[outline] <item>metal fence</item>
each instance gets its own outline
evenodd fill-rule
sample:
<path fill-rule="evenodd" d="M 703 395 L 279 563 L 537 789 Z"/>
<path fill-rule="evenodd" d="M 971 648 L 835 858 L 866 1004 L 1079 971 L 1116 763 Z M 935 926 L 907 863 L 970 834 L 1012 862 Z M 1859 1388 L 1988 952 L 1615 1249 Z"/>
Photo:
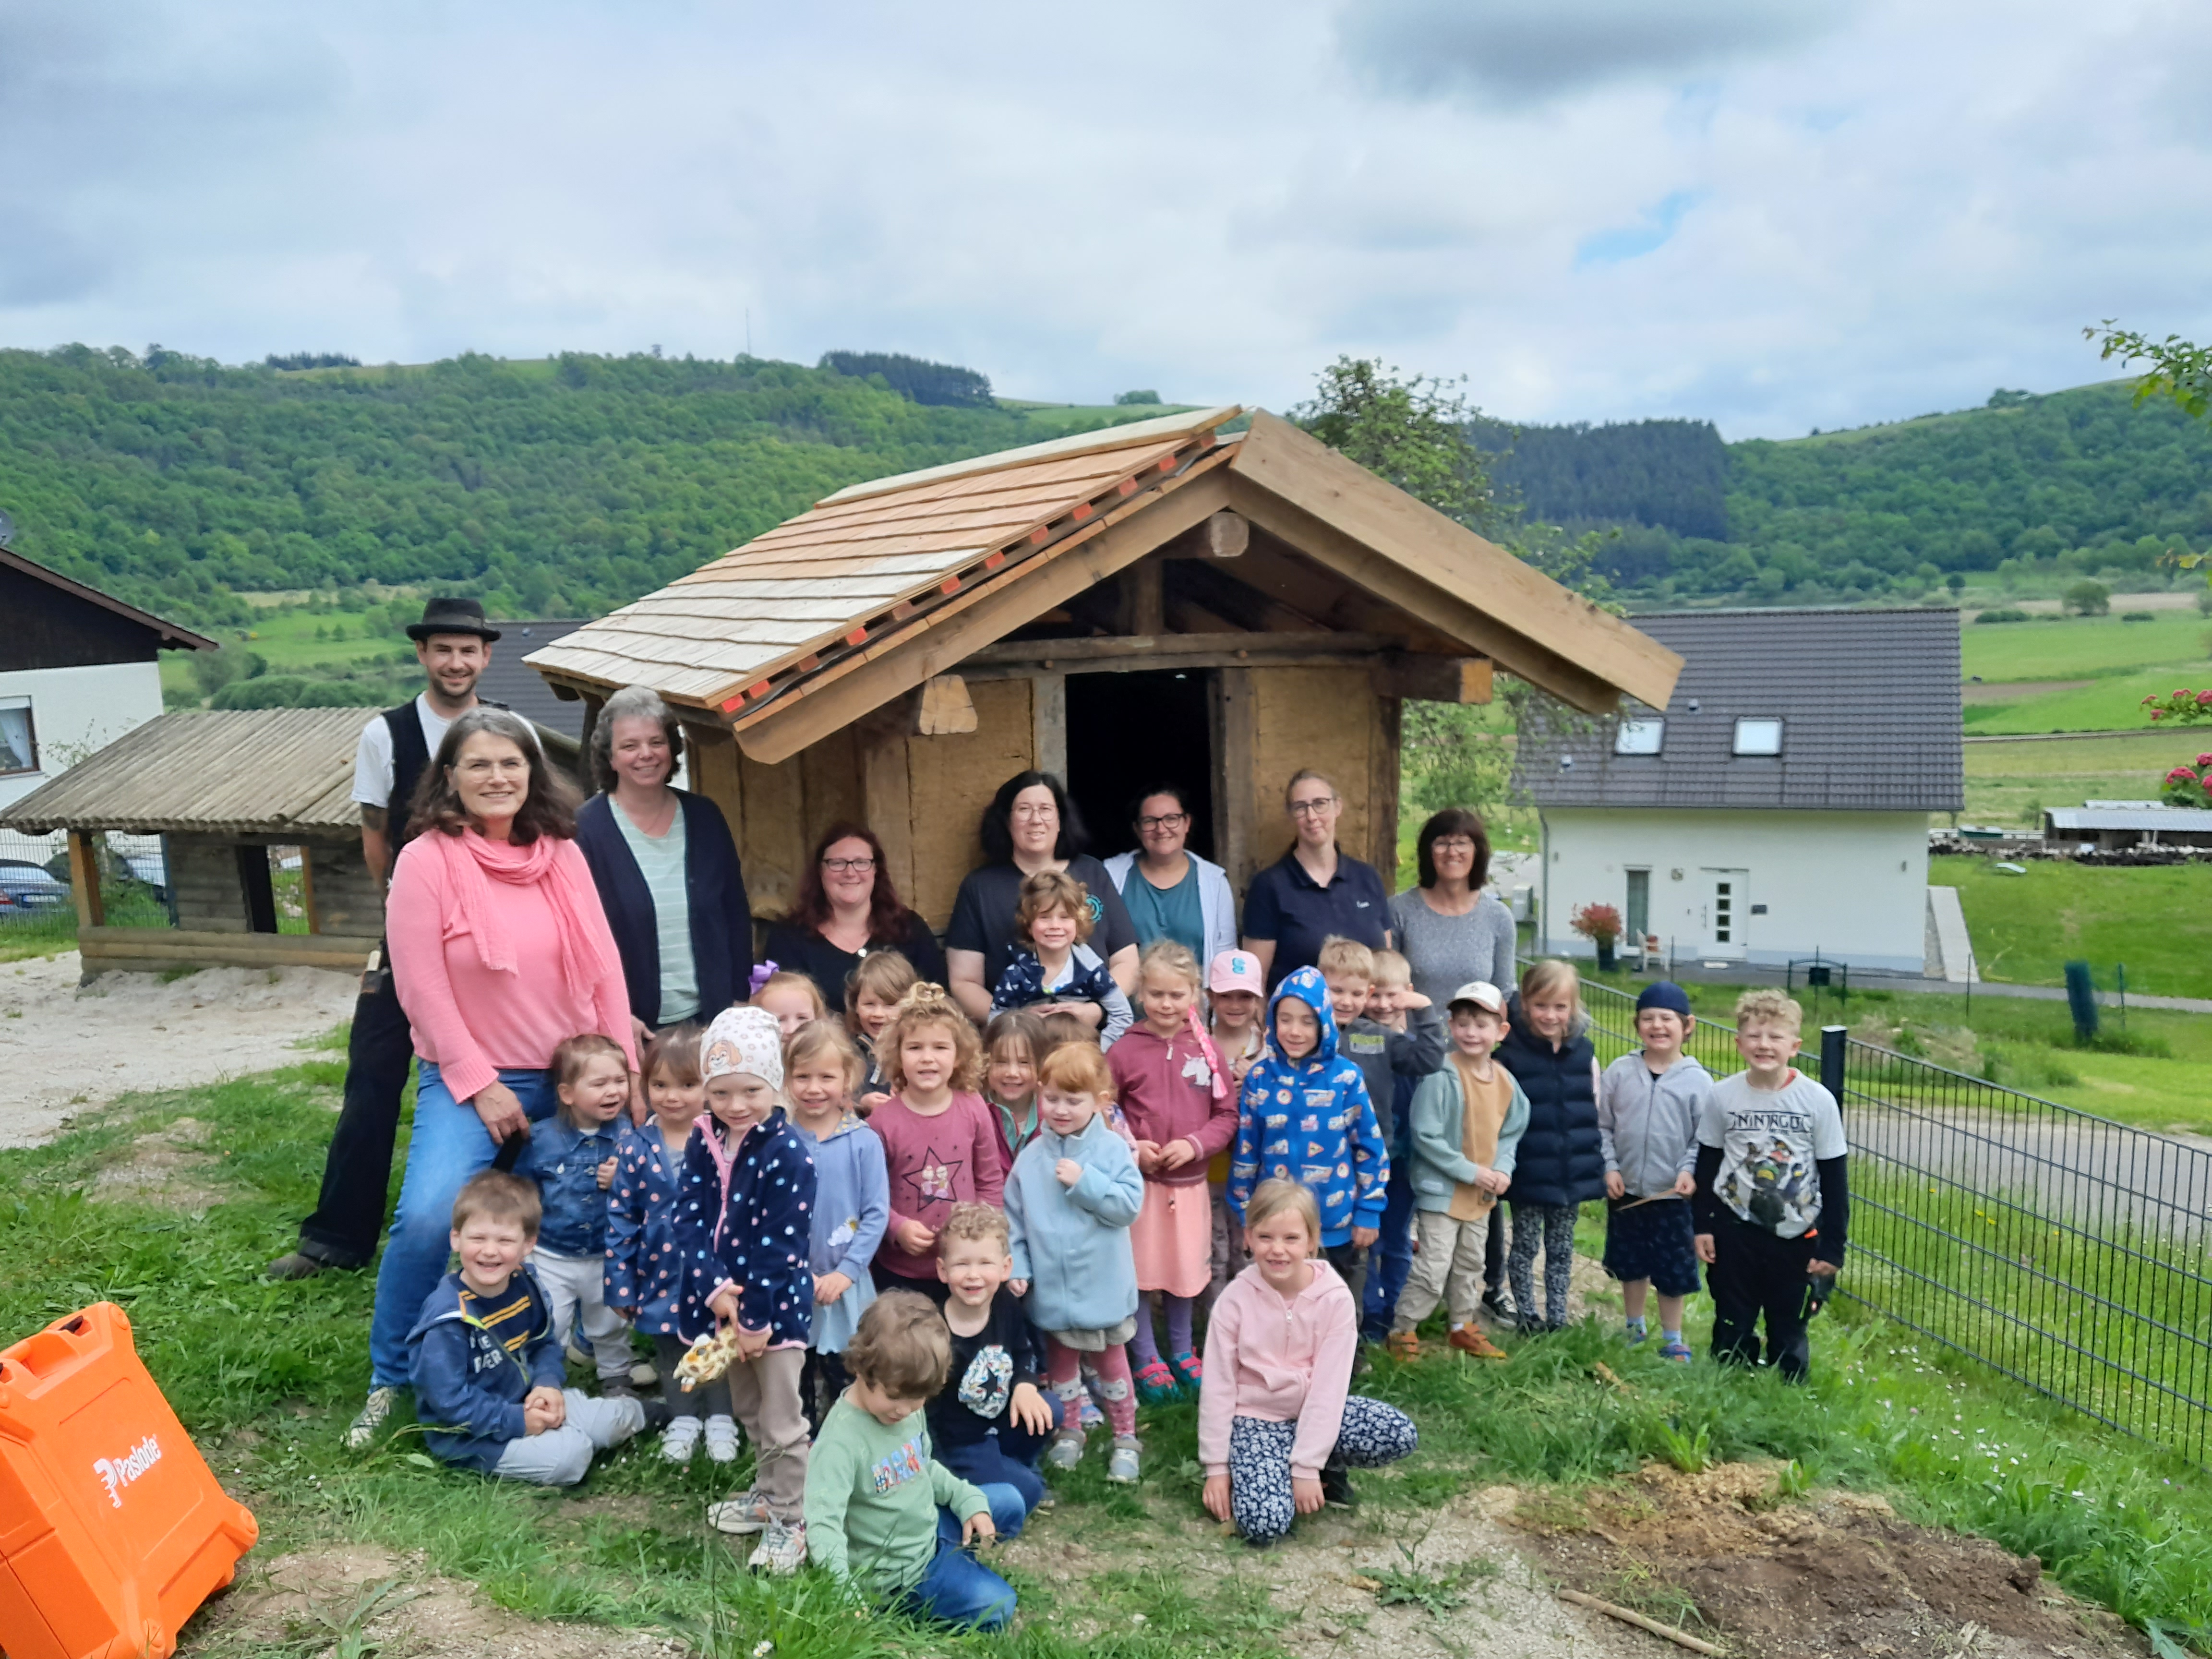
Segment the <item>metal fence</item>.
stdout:
<path fill-rule="evenodd" d="M 1817 1073 L 1841 1105 L 1851 1156 L 1852 1227 L 1842 1295 L 2112 1427 L 2203 1464 L 2212 1447 L 2212 1152 L 1955 1072 L 1851 1037 L 1844 1026 L 1819 1031 Z M 1582 990 L 1601 1060 L 1635 1048 L 1632 995 L 1586 980 Z M 1688 1048 L 1717 1077 L 1741 1069 L 1731 1025 L 1700 1018 Z"/>
<path fill-rule="evenodd" d="M 65 837 L 58 832 L 42 837 L 0 830 L 0 943 L 33 949 L 68 949 L 76 937 L 78 919 L 71 891 Z M 109 925 L 164 927 L 174 925 L 167 851 L 162 836 L 112 832 L 94 837 L 106 921 Z"/>

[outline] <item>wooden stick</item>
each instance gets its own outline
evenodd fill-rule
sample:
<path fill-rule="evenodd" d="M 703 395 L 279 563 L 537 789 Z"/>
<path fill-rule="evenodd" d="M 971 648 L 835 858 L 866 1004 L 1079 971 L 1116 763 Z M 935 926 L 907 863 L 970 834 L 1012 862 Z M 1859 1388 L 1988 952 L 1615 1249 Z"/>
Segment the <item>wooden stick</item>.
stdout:
<path fill-rule="evenodd" d="M 1692 1636 L 1677 1628 L 1657 1622 L 1645 1615 L 1578 1591 L 1563 1589 L 1557 1593 L 1562 1600 L 1588 1607 L 1668 1640 L 1687 1650 L 1719 1659 L 1725 1650 L 1717 1646 Z"/>

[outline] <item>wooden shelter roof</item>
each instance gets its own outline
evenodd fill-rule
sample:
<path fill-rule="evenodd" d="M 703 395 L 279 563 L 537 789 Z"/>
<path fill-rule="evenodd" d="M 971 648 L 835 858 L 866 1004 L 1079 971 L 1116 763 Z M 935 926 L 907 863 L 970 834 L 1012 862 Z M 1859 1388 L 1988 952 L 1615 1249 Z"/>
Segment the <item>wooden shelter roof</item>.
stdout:
<path fill-rule="evenodd" d="M 1681 663 L 1675 654 L 1279 418 L 1257 413 L 1247 434 L 1218 434 L 1241 410 L 1231 406 L 1146 421 L 850 487 L 696 572 L 526 657 L 556 689 L 599 696 L 635 683 L 731 726 L 745 751 L 765 763 L 781 760 L 1050 611 L 1228 507 L 1421 627 L 1595 714 L 1611 710 L 1623 694 L 1663 706 Z"/>
<path fill-rule="evenodd" d="M 368 709 L 345 708 L 241 711 L 181 711 L 163 714 L 132 730 L 0 811 L 0 826 L 36 835 L 58 830 L 261 835 L 288 834 L 351 836 L 360 830 L 360 808 L 350 799 L 355 754 Z"/>

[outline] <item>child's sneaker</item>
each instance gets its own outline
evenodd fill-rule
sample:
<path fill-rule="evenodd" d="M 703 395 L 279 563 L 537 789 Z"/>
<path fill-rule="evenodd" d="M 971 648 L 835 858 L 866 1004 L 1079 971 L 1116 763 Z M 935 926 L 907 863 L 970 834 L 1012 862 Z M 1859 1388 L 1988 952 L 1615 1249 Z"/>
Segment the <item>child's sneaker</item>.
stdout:
<path fill-rule="evenodd" d="M 1681 1364 L 1691 1364 L 1693 1357 L 1692 1351 L 1686 1344 L 1678 1337 L 1666 1340 L 1659 1351 L 1662 1360 Z"/>
<path fill-rule="evenodd" d="M 710 1461 L 719 1465 L 735 1462 L 738 1455 L 739 1443 L 737 1425 L 732 1417 L 716 1413 L 706 1419 L 704 1433 L 706 1449 Z"/>
<path fill-rule="evenodd" d="M 637 1390 L 632 1386 L 627 1373 L 611 1376 L 601 1376 L 599 1380 L 599 1392 L 602 1398 L 611 1399 L 634 1399 L 639 1397 Z"/>
<path fill-rule="evenodd" d="M 773 1523 L 768 1500 L 756 1492 L 748 1491 L 709 1506 L 706 1516 L 709 1524 L 723 1533 L 743 1534 L 763 1531 Z"/>
<path fill-rule="evenodd" d="M 755 1571 L 763 1571 L 774 1577 L 793 1576 L 806 1561 L 807 1551 L 805 1526 L 800 1522 L 770 1522 L 750 1557 L 748 1565 Z"/>
<path fill-rule="evenodd" d="M 344 1435 L 344 1445 L 349 1450 L 365 1450 L 372 1445 L 396 1402 L 398 1391 L 395 1388 L 379 1386 L 371 1389 L 362 1407 L 349 1425 Z"/>
<path fill-rule="evenodd" d="M 1491 1341 L 1487 1336 L 1472 1323 L 1452 1328 L 1448 1334 L 1448 1344 L 1452 1349 L 1478 1358 L 1506 1361 L 1511 1357 Z"/>
<path fill-rule="evenodd" d="M 1103 1425 L 1105 1421 L 1104 1413 L 1093 1397 L 1087 1392 L 1080 1398 L 1077 1407 L 1077 1420 L 1079 1427 L 1085 1431 Z"/>
<path fill-rule="evenodd" d="M 1642 1345 L 1648 1338 L 1648 1327 L 1643 1320 L 1626 1321 L 1624 1328 L 1627 1341 L 1632 1346 Z"/>
<path fill-rule="evenodd" d="M 639 1360 L 631 1365 L 628 1374 L 628 1381 L 633 1388 L 641 1392 L 659 1387 L 660 1376 L 655 1365 L 648 1361 Z"/>
<path fill-rule="evenodd" d="M 595 1357 L 577 1341 L 573 1334 L 565 1346 L 563 1356 L 567 1366 L 580 1369 L 595 1369 L 597 1362 Z"/>
<path fill-rule="evenodd" d="M 1517 1312 L 1508 1287 L 1501 1285 L 1486 1288 L 1480 1299 L 1480 1307 L 1494 1319 L 1510 1326 L 1516 1321 Z"/>
<path fill-rule="evenodd" d="M 1387 1338 L 1387 1349 L 1395 1357 L 1402 1360 L 1417 1360 L 1420 1353 L 1420 1343 L 1417 1334 L 1413 1331 L 1391 1332 Z"/>
<path fill-rule="evenodd" d="M 1051 1467 L 1059 1469 L 1073 1469 L 1080 1463 L 1084 1449 L 1084 1434 L 1080 1428 L 1073 1430 L 1063 1429 L 1057 1432 L 1044 1455 L 1044 1462 Z"/>
<path fill-rule="evenodd" d="M 1146 1404 L 1155 1405 L 1176 1400 L 1180 1393 L 1175 1376 L 1164 1363 L 1156 1358 L 1134 1372 L 1133 1378 L 1140 1400 Z"/>
<path fill-rule="evenodd" d="M 660 1438 L 660 1455 L 665 1461 L 679 1465 L 689 1463 L 698 1444 L 701 1436 L 701 1419 L 696 1416 L 681 1416 L 672 1419 Z"/>
<path fill-rule="evenodd" d="M 1176 1376 L 1194 1396 L 1200 1392 L 1203 1378 L 1203 1362 L 1195 1353 L 1186 1352 L 1174 1357 L 1171 1363 Z"/>
<path fill-rule="evenodd" d="M 1324 1465 L 1319 1475 L 1325 1505 L 1355 1511 L 1358 1507 L 1358 1499 L 1351 1482 L 1347 1468 L 1341 1465 Z"/>
<path fill-rule="evenodd" d="M 1133 1436 L 1116 1436 L 1109 1456 L 1105 1477 L 1109 1481 L 1121 1484 L 1133 1484 L 1139 1480 L 1140 1471 L 1140 1442 Z"/>

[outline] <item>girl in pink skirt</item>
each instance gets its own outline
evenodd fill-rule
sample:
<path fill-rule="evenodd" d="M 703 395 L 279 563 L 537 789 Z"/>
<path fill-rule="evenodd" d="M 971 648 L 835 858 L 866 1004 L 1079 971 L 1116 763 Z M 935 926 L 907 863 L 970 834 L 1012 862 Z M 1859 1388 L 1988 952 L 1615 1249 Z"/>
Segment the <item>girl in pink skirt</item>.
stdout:
<path fill-rule="evenodd" d="M 1199 1017 L 1200 969 L 1187 946 L 1164 939 L 1146 948 L 1139 964 L 1142 1018 L 1128 1029 L 1107 1055 L 1145 1183 L 1144 1206 L 1131 1232 L 1140 1297 L 1129 1353 L 1139 1395 L 1149 1403 L 1176 1398 L 1184 1386 L 1195 1395 L 1203 1376 L 1192 1334 L 1193 1302 L 1208 1288 L 1212 1268 L 1212 1209 L 1206 1178 L 1207 1161 L 1227 1147 L 1237 1127 L 1238 1097 Z M 1153 1328 L 1149 1295 L 1158 1291 L 1167 1313 L 1167 1358 L 1164 1361 Z"/>

